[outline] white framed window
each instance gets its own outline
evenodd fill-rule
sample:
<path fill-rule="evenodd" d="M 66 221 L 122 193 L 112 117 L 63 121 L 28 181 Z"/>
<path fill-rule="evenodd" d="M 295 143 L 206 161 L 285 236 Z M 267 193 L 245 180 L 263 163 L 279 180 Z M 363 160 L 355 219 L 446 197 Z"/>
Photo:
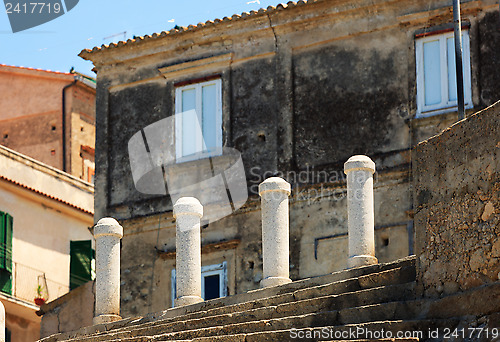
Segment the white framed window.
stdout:
<path fill-rule="evenodd" d="M 221 79 L 214 80 L 182 86 L 175 89 L 175 128 L 176 158 L 177 162 L 189 161 L 222 154 L 222 106 Z"/>
<path fill-rule="evenodd" d="M 202 282 L 201 280 L 202 290 L 202 297 L 204 300 L 208 300 L 227 296 L 227 263 L 225 260 L 223 263 L 205 266 L 202 266 L 201 270 Z M 173 268 L 171 276 L 171 290 L 172 308 L 174 305 L 174 300 L 176 297 L 176 270 Z"/>
<path fill-rule="evenodd" d="M 448 33 L 434 35 L 416 39 L 416 63 L 417 97 L 417 117 L 423 117 L 456 110 L 458 104 L 457 95 L 454 35 L 453 31 Z M 465 29 L 462 33 L 462 50 L 464 85 L 464 100 L 466 108 L 472 108 L 471 76 L 469 32 Z"/>

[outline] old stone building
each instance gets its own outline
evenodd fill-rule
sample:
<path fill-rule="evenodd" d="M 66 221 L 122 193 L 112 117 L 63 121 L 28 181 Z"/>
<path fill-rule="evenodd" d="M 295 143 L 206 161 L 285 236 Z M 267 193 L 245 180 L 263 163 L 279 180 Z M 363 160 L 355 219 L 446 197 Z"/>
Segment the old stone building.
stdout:
<path fill-rule="evenodd" d="M 21 67 L 0 65 L 0 91 L 2 95 L 0 110 L 0 144 L 64 171 L 88 182 L 93 182 L 94 166 L 95 131 L 95 81 L 88 77 L 77 73 L 66 73 Z"/>
<path fill-rule="evenodd" d="M 202 232 L 202 256 L 206 297 L 238 294 L 257 288 L 262 276 L 261 232 L 259 202 L 255 187 L 270 175 L 283 175 L 293 186 L 290 208 L 290 271 L 293 280 L 330 273 L 346 267 L 347 221 L 343 164 L 353 154 L 366 154 L 376 162 L 375 203 L 376 254 L 380 261 L 394 260 L 414 253 L 413 204 L 411 180 L 412 147 L 457 121 L 452 45 L 452 10 L 450 1 L 370 1 L 319 0 L 301 1 L 130 40 L 81 52 L 80 56 L 93 62 L 97 71 L 96 116 L 97 127 L 95 221 L 107 215 L 118 219 L 123 226 L 121 287 L 122 317 L 159 311 L 171 307 L 175 276 L 175 224 L 172 214 L 172 201 L 168 195 L 145 195 L 136 190 L 131 170 L 127 145 L 133 136 L 150 125 L 182 111 L 188 91 L 217 109 L 208 112 L 215 124 L 207 134 L 215 137 L 217 146 L 232 147 L 241 153 L 248 184 L 249 198 L 245 205 L 230 216 L 204 226 Z M 465 96 L 468 113 L 484 108 L 497 100 L 500 93 L 500 41 L 498 4 L 491 0 L 462 2 Z M 208 276 L 215 276 L 220 282 L 210 283 Z M 211 92 L 203 93 L 204 87 L 211 87 Z M 155 146 L 145 148 L 148 154 Z"/>

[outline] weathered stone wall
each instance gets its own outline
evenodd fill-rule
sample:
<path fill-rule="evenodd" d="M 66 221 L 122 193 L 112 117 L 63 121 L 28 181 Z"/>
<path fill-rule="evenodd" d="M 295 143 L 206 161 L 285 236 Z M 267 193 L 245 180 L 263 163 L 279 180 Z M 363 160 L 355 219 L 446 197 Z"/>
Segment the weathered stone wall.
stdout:
<path fill-rule="evenodd" d="M 262 276 L 260 212 L 256 189 L 258 184 L 273 175 L 284 175 L 293 186 L 290 214 L 291 279 L 295 279 L 328 273 L 345 267 L 347 239 L 345 191 L 343 164 L 353 154 L 368 154 L 377 164 L 375 187 L 377 256 L 382 262 L 413 254 L 412 192 L 410 180 L 411 148 L 419 142 L 432 136 L 456 121 L 456 112 L 416 119 L 415 34 L 451 23 L 452 15 L 450 1 L 342 1 L 321 0 L 283 10 L 277 10 L 149 38 L 99 51 L 82 53 L 83 58 L 92 59 L 98 71 L 97 93 L 96 220 L 104 216 L 116 217 L 124 228 L 122 256 L 122 315 L 142 314 L 170 306 L 170 274 L 176 259 L 160 257 L 155 249 L 171 251 L 175 245 L 174 224 L 171 217 L 172 204 L 169 196 L 147 196 L 134 189 L 126 145 L 133 134 L 148 125 L 174 114 L 175 83 L 215 75 L 222 76 L 223 144 L 241 151 L 251 197 L 246 206 L 230 217 L 211 224 L 202 230 L 202 244 L 207 245 L 238 239 L 239 244 L 223 251 L 202 254 L 203 265 L 227 261 L 232 273 L 229 277 L 230 295 L 256 288 Z M 470 22 L 473 112 L 490 104 L 498 97 L 499 83 L 484 71 L 500 67 L 500 61 L 496 56 L 499 42 L 497 28 L 498 4 L 491 0 L 481 2 L 465 1 L 462 7 L 463 21 Z M 158 71 L 170 67 L 183 68 L 194 60 L 202 63 L 190 73 L 175 78 Z M 216 70 L 203 63 L 203 59 L 230 55 L 230 62 Z M 292 176 L 301 172 L 306 175 L 304 180 Z"/>
<path fill-rule="evenodd" d="M 95 281 L 90 281 L 74 290 L 61 297 L 42 306 L 38 314 L 43 315 L 42 318 L 40 332 L 40 339 L 57 333 L 74 331 L 84 327 L 92 325 L 92 319 L 94 315 L 95 287 Z"/>
<path fill-rule="evenodd" d="M 415 193 L 414 197 L 415 209 L 416 252 L 419 262 L 419 281 L 427 296 L 437 296 L 465 290 L 499 280 L 500 273 L 500 183 L 500 101 L 496 104 L 456 124 L 439 135 L 420 144 L 415 149 L 413 166 Z"/>

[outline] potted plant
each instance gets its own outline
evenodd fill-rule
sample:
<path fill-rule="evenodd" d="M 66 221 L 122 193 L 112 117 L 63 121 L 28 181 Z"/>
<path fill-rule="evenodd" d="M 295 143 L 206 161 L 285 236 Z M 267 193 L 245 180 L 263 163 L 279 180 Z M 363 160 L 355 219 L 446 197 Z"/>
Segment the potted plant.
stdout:
<path fill-rule="evenodd" d="M 37 297 L 34 298 L 34 301 L 37 306 L 41 306 L 45 303 L 45 299 L 43 297 L 43 287 L 42 285 L 38 285 L 37 288 Z"/>

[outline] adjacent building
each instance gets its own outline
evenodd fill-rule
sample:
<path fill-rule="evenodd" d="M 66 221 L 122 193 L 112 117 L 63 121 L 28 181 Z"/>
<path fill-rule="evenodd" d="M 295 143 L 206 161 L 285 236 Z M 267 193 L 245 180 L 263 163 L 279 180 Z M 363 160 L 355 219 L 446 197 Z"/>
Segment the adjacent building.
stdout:
<path fill-rule="evenodd" d="M 89 229 L 93 224 L 93 185 L 50 166 L 0 145 L 0 300 L 5 307 L 6 317 L 7 339 L 13 342 L 30 342 L 40 338 L 40 318 L 36 313 L 41 303 L 53 300 L 92 279 L 93 239 Z"/>
<path fill-rule="evenodd" d="M 194 110 L 201 127 L 188 120 L 175 123 L 175 139 L 167 144 L 176 151 L 172 157 L 183 172 L 193 172 L 192 163 L 215 157 L 209 150 L 228 146 L 240 152 L 246 173 L 249 197 L 245 205 L 228 217 L 204 225 L 202 231 L 203 294 L 205 298 L 236 294 L 255 289 L 262 277 L 260 204 L 256 186 L 269 176 L 280 175 L 293 185 L 290 203 L 290 271 L 293 280 L 330 273 L 347 267 L 347 218 L 343 164 L 353 154 L 369 155 L 376 162 L 375 199 L 376 255 L 380 261 L 394 260 L 414 253 L 413 206 L 411 179 L 412 150 L 415 145 L 448 127 L 458 119 L 454 69 L 451 1 L 314 0 L 293 2 L 96 48 L 82 51 L 80 56 L 93 62 L 97 71 L 96 116 L 97 127 L 95 221 L 107 215 L 118 219 L 123 226 L 121 308 L 123 317 L 163 310 L 171 306 L 175 287 L 175 224 L 168 187 L 156 186 L 158 195 L 138 192 L 131 170 L 128 143 L 140 131 L 144 140 L 143 153 L 152 157 L 143 167 L 153 169 L 154 151 L 165 142 L 148 140 L 148 127 L 182 112 Z M 500 40 L 498 2 L 485 1 L 462 1 L 463 45 L 465 100 L 468 114 L 490 105 L 500 98 Z M 191 159 L 183 146 L 207 147 L 206 153 Z"/>
<path fill-rule="evenodd" d="M 0 91 L 2 95 L 0 110 L 0 144 L 64 171 L 88 182 L 93 182 L 94 172 L 95 124 L 95 82 L 92 78 L 75 72 L 67 73 L 4 65 L 0 65 Z"/>

